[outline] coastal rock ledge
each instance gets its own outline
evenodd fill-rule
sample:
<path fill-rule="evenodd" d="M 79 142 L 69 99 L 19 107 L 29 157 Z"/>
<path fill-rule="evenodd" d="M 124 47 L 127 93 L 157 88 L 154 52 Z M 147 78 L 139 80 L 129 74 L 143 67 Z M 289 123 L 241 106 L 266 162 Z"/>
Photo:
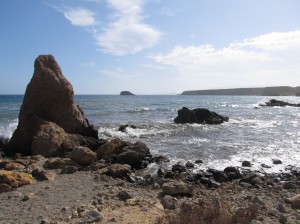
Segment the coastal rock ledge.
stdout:
<path fill-rule="evenodd" d="M 174 120 L 175 123 L 186 124 L 184 123 L 189 123 L 208 124 L 220 124 L 229 120 L 229 118 L 225 116 L 220 115 L 214 112 L 204 108 L 198 108 L 191 110 L 185 107 L 181 108 L 183 109 L 178 110 L 178 115 Z"/>
<path fill-rule="evenodd" d="M 63 75 L 61 69 L 52 55 L 41 55 L 36 58 L 34 65 L 34 71 L 33 76 L 26 89 L 23 101 L 18 118 L 19 120 L 18 126 L 9 142 L 7 147 L 8 151 L 16 152 L 25 155 L 40 154 L 48 157 L 57 155 L 60 147 L 64 142 L 70 142 L 69 138 L 75 139 L 80 136 L 84 136 L 90 138 L 98 139 L 98 133 L 88 122 L 79 106 L 75 105 L 74 100 L 74 94 L 72 86 L 68 80 Z M 46 145 L 49 151 L 43 152 Z M 44 138 L 46 142 L 40 142 Z"/>

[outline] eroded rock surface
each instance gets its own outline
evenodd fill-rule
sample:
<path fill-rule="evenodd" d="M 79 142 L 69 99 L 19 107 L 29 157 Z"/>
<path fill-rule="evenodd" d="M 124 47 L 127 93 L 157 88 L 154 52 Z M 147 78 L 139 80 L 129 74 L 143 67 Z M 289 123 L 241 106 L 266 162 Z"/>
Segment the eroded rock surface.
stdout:
<path fill-rule="evenodd" d="M 8 148 L 13 151 L 28 155 L 32 155 L 32 147 L 33 137 L 41 130 L 41 125 L 47 122 L 52 122 L 64 130 L 67 134 L 78 134 L 98 139 L 98 134 L 88 122 L 80 108 L 74 102 L 74 94 L 72 86 L 62 73 L 61 69 L 52 55 L 41 55 L 35 60 L 33 77 L 27 87 L 19 115 L 19 121 L 18 126 L 9 143 Z"/>

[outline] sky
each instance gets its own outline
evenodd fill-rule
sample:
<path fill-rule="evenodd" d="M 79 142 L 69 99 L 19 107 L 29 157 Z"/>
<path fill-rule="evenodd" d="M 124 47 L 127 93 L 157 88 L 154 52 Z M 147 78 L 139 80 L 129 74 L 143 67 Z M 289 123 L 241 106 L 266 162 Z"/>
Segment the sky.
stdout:
<path fill-rule="evenodd" d="M 52 54 L 60 66 L 65 77 L 72 83 L 75 94 L 118 94 L 125 89 L 136 94 L 178 94 L 186 90 L 217 89 L 274 86 L 300 86 L 300 0 L 294 0 L 25 0 L 0 0 L 0 94 L 23 94 L 34 72 L 34 61 L 37 56 L 43 54 Z"/>

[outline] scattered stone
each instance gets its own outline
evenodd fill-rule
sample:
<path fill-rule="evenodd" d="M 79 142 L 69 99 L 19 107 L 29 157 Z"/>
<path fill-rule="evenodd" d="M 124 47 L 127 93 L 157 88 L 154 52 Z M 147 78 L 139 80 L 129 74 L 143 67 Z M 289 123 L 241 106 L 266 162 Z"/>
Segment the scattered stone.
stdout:
<path fill-rule="evenodd" d="M 251 167 L 252 166 L 250 161 L 243 161 L 242 164 L 243 167 Z"/>
<path fill-rule="evenodd" d="M 22 199 L 22 201 L 27 201 L 32 199 L 36 197 L 35 196 L 33 193 L 27 193 L 27 195 L 26 193 Z"/>
<path fill-rule="evenodd" d="M 163 205 L 164 209 L 174 210 L 176 209 L 176 205 L 177 199 L 169 195 L 165 195 L 161 200 L 161 204 Z"/>
<path fill-rule="evenodd" d="M 180 181 L 177 182 L 173 181 L 169 181 L 171 182 L 167 182 L 162 185 L 162 190 L 165 195 L 169 195 L 174 196 L 178 195 L 193 196 L 193 188 L 192 186 Z"/>
<path fill-rule="evenodd" d="M 126 191 L 122 191 L 118 193 L 118 198 L 122 201 L 127 201 L 125 200 L 129 199 L 133 197 Z"/>
<path fill-rule="evenodd" d="M 178 110 L 178 115 L 174 120 L 175 123 L 185 124 L 186 123 L 190 123 L 209 124 L 220 124 L 224 122 L 229 120 L 229 118 L 224 116 L 222 116 L 216 113 L 204 108 L 199 108 L 191 110 L 185 107 L 181 108 L 183 109 Z"/>
<path fill-rule="evenodd" d="M 77 147 L 76 147 L 71 151 L 70 158 L 74 161 L 81 165 L 86 166 L 91 165 L 97 158 L 97 154 L 87 147 L 79 146 Z"/>
<path fill-rule="evenodd" d="M 273 164 L 278 165 L 278 164 L 282 164 L 282 161 L 278 159 L 274 159 L 272 160 Z"/>
<path fill-rule="evenodd" d="M 85 214 L 81 216 L 77 223 L 80 224 L 84 224 L 91 223 L 100 222 L 103 218 L 102 214 L 99 211 L 95 210 L 91 210 L 93 211 L 89 211 L 85 213 Z"/>
<path fill-rule="evenodd" d="M 286 216 L 282 214 L 279 214 L 279 222 L 283 224 L 287 223 L 288 220 Z"/>
<path fill-rule="evenodd" d="M 278 203 L 277 210 L 281 213 L 286 213 L 287 212 L 285 206 L 285 204 L 284 206 L 281 202 L 279 205 Z"/>
<path fill-rule="evenodd" d="M 158 176 L 159 177 L 163 177 L 165 174 L 165 170 L 161 168 L 159 168 L 157 172 Z"/>

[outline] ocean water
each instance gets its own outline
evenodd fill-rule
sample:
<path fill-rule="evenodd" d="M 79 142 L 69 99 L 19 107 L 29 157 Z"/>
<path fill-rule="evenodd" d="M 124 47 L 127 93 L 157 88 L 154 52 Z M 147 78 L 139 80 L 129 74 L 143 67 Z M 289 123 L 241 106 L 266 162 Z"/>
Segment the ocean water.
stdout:
<path fill-rule="evenodd" d="M 100 138 L 110 139 L 117 137 L 133 142 L 141 141 L 146 143 L 154 155 L 166 155 L 171 161 L 164 165 L 169 167 L 177 162 L 195 161 L 197 159 L 203 160 L 203 164 L 196 165 L 195 170 L 209 168 L 223 169 L 228 165 L 241 166 L 241 161 L 248 160 L 253 164 L 252 169 L 267 172 L 283 172 L 287 165 L 299 166 L 300 162 L 300 108 L 290 107 L 259 107 L 259 105 L 273 98 L 293 103 L 300 103 L 300 97 L 268 97 L 246 96 L 119 96 L 81 96 L 75 96 L 75 101 L 82 108 L 90 122 L 98 129 Z M 184 106 L 190 108 L 206 108 L 228 117 L 230 121 L 220 125 L 192 124 L 176 124 L 172 121 L 177 115 L 177 111 Z M 10 138 L 17 125 L 17 119 L 23 96 L 0 96 L 0 136 Z M 128 127 L 124 133 L 118 131 L 119 125 L 130 124 L 137 126 L 136 130 Z M 279 159 L 284 163 L 281 165 L 272 165 L 272 159 Z M 149 166 L 149 171 L 157 169 L 156 164 Z M 262 163 L 271 166 L 271 168 L 261 168 Z"/>

